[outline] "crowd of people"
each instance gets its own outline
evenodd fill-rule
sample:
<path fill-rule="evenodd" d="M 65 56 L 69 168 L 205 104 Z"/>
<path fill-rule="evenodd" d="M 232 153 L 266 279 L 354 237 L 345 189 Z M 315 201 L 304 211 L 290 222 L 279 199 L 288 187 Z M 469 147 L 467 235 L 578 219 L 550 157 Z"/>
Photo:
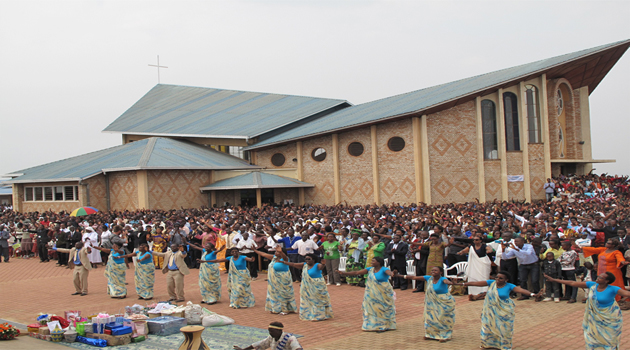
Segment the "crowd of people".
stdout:
<path fill-rule="evenodd" d="M 123 298 L 129 294 L 124 283 L 126 270 L 134 264 L 136 291 L 140 299 L 152 299 L 155 269 L 166 274 L 169 297 L 175 302 L 184 300 L 183 279 L 192 269 L 199 269 L 199 285 L 204 303 L 213 304 L 222 300 L 220 273 L 228 273 L 227 289 L 231 308 L 248 308 L 256 302 L 249 283 L 261 272 L 267 273 L 268 288 L 264 309 L 276 314 L 299 313 L 301 320 L 323 320 L 334 317 L 327 288 L 347 284 L 365 288 L 363 306 L 363 330 L 380 332 L 396 328 L 393 289 L 425 293 L 425 338 L 446 341 L 451 338 L 455 315 L 453 294 L 465 285 L 471 301 L 484 300 L 481 335 L 483 347 L 511 348 L 515 299 L 576 303 L 579 289 L 585 289 L 583 302 L 587 304 L 583 326 L 588 345 L 619 342 L 621 322 L 612 322 L 607 329 L 598 330 L 594 320 L 620 316 L 619 306 L 630 293 L 627 289 L 630 259 L 630 201 L 628 177 L 589 174 L 551 179 L 543 186 L 548 198 L 530 203 L 515 201 L 499 201 L 440 204 L 338 205 L 265 205 L 261 208 L 234 206 L 172 210 L 102 211 L 86 217 L 72 217 L 66 212 L 20 213 L 4 207 L 0 219 L 0 246 L 5 263 L 12 257 L 27 258 L 38 257 L 43 264 L 55 258 L 58 266 L 74 267 L 75 295 L 87 295 L 87 273 L 104 264 L 110 297 Z M 460 274 L 466 281 L 444 278 L 464 264 Z M 294 283 L 300 283 L 300 304 L 298 308 L 294 299 Z"/>

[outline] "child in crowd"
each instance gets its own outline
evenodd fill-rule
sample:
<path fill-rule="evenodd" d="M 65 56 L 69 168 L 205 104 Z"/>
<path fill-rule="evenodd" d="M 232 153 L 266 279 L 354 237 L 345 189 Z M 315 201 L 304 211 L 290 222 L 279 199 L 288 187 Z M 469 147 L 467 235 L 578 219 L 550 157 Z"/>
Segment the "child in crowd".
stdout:
<path fill-rule="evenodd" d="M 562 267 L 559 261 L 555 259 L 555 255 L 551 252 L 546 253 L 546 260 L 543 261 L 543 272 L 550 277 L 555 278 L 561 278 Z M 552 300 L 551 295 L 552 289 L 554 295 L 553 299 L 555 303 L 560 303 L 559 293 L 560 295 L 560 284 L 556 282 L 545 281 L 545 288 L 546 296 L 543 302 L 547 302 Z"/>
<path fill-rule="evenodd" d="M 597 277 L 597 264 L 593 265 L 592 263 L 587 261 L 584 265 L 576 269 L 576 275 L 580 275 L 583 282 L 588 282 L 595 281 Z M 589 289 L 583 289 L 585 294 L 585 298 L 581 301 L 585 304 L 588 298 Z"/>

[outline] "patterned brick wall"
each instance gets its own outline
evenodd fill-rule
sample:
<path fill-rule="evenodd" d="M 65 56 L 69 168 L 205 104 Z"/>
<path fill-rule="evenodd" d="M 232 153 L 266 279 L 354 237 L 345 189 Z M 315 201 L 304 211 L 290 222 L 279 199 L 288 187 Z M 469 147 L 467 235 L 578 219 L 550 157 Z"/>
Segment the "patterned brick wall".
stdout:
<path fill-rule="evenodd" d="M 545 197 L 543 186 L 546 181 L 544 166 L 544 145 L 541 143 L 534 143 L 532 144 L 528 144 L 529 164 L 530 172 L 530 181 L 531 197 L 532 201 L 537 200 L 544 199 Z"/>
<path fill-rule="evenodd" d="M 312 183 L 316 187 L 305 189 L 305 202 L 316 204 L 334 204 L 334 188 L 332 146 L 332 136 L 328 135 L 303 141 L 303 152 L 302 156 L 303 162 L 303 166 L 304 182 Z M 312 159 L 311 154 L 313 150 L 320 147 L 324 148 L 328 154 L 323 161 L 319 162 Z"/>
<path fill-rule="evenodd" d="M 575 145 L 575 159 L 583 159 L 583 146 L 578 143 L 582 140 L 582 135 L 581 114 L 580 95 L 580 91 L 576 89 L 577 90 L 573 90 L 573 94 L 574 118 L 575 140 L 574 147 Z"/>
<path fill-rule="evenodd" d="M 339 134 L 339 153 L 340 179 L 341 199 L 346 201 L 351 204 L 374 203 L 373 186 L 372 155 L 371 134 L 370 127 Z M 349 154 L 348 147 L 351 142 L 360 142 L 363 146 L 364 150 L 362 155 L 356 157 Z"/>
<path fill-rule="evenodd" d="M 277 188 L 275 189 L 274 190 L 274 202 L 278 204 L 283 204 L 285 199 L 289 199 L 293 200 L 293 203 L 298 204 L 299 198 L 299 190 L 296 188 Z"/>
<path fill-rule="evenodd" d="M 495 198 L 500 200 L 502 198 L 501 181 L 501 165 L 500 160 L 485 160 L 484 163 L 485 185 L 486 193 L 486 201 L 493 201 Z"/>
<path fill-rule="evenodd" d="M 105 177 L 105 175 L 98 175 L 84 181 L 84 183 L 89 184 L 88 188 L 89 192 L 90 206 L 94 207 L 100 210 L 107 211 L 107 206 Z"/>
<path fill-rule="evenodd" d="M 470 201 L 477 197 L 479 192 L 478 185 L 476 131 L 476 114 L 474 102 L 469 102 L 431 115 L 427 119 L 431 191 L 432 202 L 437 204 L 444 203 Z"/>
<path fill-rule="evenodd" d="M 548 80 L 547 83 L 548 118 L 549 124 L 550 154 L 552 159 L 559 158 L 559 134 L 557 124 L 558 126 L 557 103 L 557 95 L 556 80 Z"/>
<path fill-rule="evenodd" d="M 381 125 L 377 125 L 377 147 L 378 151 L 380 192 L 381 202 L 388 204 L 393 202 L 398 203 L 412 203 L 416 202 L 415 193 L 415 174 L 413 145 L 412 122 L 410 118 Z M 395 136 L 400 137 L 404 139 L 405 145 L 404 149 L 398 152 L 394 152 L 389 149 L 387 144 L 390 138 Z"/>
<path fill-rule="evenodd" d="M 293 158 L 297 158 L 297 148 L 296 143 L 291 143 L 289 144 L 275 147 L 271 149 L 264 150 L 256 152 L 256 165 L 263 166 L 271 169 L 278 168 L 297 168 L 297 162 L 293 162 Z M 271 158 L 275 153 L 280 153 L 284 155 L 285 159 L 285 163 L 279 167 L 274 166 L 271 162 Z"/>
<path fill-rule="evenodd" d="M 240 205 L 240 198 L 237 203 L 236 201 L 235 203 L 235 191 L 233 190 L 223 190 L 219 191 L 216 191 L 216 205 L 219 207 L 223 206 L 223 204 L 227 202 L 231 205 Z"/>
<path fill-rule="evenodd" d="M 110 190 L 110 206 L 111 210 L 132 210 L 138 208 L 137 176 L 135 171 L 127 171 L 123 172 L 114 172 L 109 174 Z"/>
<path fill-rule="evenodd" d="M 507 152 L 507 171 L 508 175 L 524 175 L 523 166 L 523 154 L 519 150 L 514 152 Z M 525 199 L 524 190 L 524 182 L 508 182 L 508 196 L 509 200 L 515 199 L 517 200 L 521 200 Z"/>
<path fill-rule="evenodd" d="M 196 208 L 208 205 L 208 195 L 199 191 L 200 187 L 210 184 L 211 180 L 211 171 L 207 170 L 153 170 L 148 172 L 149 203 L 150 209 L 170 209 L 183 207 L 186 208 Z"/>

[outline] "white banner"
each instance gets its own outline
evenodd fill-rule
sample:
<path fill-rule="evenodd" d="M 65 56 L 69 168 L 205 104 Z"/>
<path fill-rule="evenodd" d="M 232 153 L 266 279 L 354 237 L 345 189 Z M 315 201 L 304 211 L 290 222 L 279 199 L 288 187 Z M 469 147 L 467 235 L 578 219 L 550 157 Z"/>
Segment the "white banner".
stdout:
<path fill-rule="evenodd" d="M 524 175 L 508 175 L 507 177 L 507 181 L 510 182 L 523 182 L 524 180 Z"/>

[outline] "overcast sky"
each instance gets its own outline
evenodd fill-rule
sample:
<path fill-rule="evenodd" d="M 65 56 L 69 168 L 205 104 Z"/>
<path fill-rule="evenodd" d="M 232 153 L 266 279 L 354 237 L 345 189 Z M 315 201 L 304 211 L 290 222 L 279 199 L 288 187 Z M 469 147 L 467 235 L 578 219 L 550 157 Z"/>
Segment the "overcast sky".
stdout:
<path fill-rule="evenodd" d="M 630 38 L 630 1 L 350 1 L 40 1 L 1 1 L 0 6 L 0 106 L 1 130 L 0 175 L 57 160 L 121 144 L 121 135 L 100 132 L 157 83 L 157 69 L 148 67 L 160 55 L 162 83 L 346 99 L 356 104 L 604 44 Z M 626 53 L 591 95 L 590 102 L 594 158 L 615 158 L 617 164 L 595 165 L 597 172 L 630 174 L 629 139 L 630 53 Z"/>

